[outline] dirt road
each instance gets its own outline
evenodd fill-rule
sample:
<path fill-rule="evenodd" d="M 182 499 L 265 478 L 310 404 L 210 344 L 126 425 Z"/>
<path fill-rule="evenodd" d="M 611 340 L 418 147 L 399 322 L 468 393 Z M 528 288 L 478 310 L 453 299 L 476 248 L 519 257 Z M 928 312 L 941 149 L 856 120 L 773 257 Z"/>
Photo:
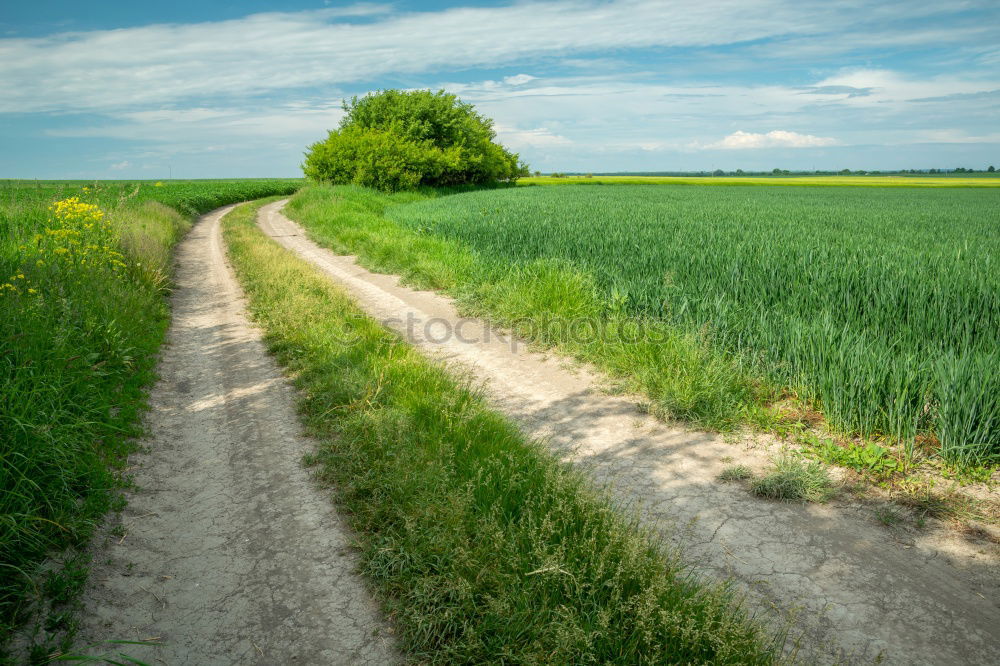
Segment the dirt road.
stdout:
<path fill-rule="evenodd" d="M 173 321 L 159 366 L 160 379 L 151 395 L 148 452 L 134 456 L 136 491 L 130 494 L 121 527 L 97 556 L 85 598 L 86 612 L 78 643 L 158 638 L 159 647 L 122 646 L 116 649 L 151 664 L 384 664 L 398 661 L 392 635 L 358 575 L 347 529 L 332 507 L 328 493 L 314 486 L 301 464 L 302 455 L 314 447 L 302 435 L 294 408 L 292 391 L 244 315 L 241 292 L 226 263 L 220 229 L 224 209 L 204 216 L 177 249 L 177 287 L 173 299 Z"/>
<path fill-rule="evenodd" d="M 996 550 L 941 529 L 912 533 L 888 530 L 876 522 L 868 509 L 845 502 L 834 506 L 786 504 L 756 499 L 740 487 L 715 480 L 728 458 L 760 470 L 769 460 L 765 451 L 727 443 L 718 436 L 671 427 L 639 412 L 634 400 L 602 394 L 597 377 L 495 338 L 487 342 L 481 321 L 463 321 L 448 298 L 400 287 L 397 278 L 366 272 L 349 257 L 338 257 L 309 241 L 299 227 L 280 214 L 280 202 L 262 208 L 258 224 L 275 240 L 309 260 L 346 289 L 368 313 L 404 334 L 419 349 L 458 365 L 483 384 L 495 405 L 515 419 L 527 434 L 546 440 L 558 455 L 586 468 L 599 482 L 609 483 L 623 503 L 642 506 L 646 519 L 665 531 L 702 573 L 732 577 L 758 611 L 772 616 L 793 611 L 805 636 L 802 642 L 807 659 L 865 663 L 881 657 L 892 664 L 1000 664 L 1000 583 Z"/>

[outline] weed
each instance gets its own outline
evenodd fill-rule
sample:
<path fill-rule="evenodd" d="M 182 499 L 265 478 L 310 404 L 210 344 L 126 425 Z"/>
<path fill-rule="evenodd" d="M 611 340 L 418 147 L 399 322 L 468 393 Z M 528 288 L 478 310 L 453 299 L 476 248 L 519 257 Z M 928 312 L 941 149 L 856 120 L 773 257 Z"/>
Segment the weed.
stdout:
<path fill-rule="evenodd" d="M 724 481 L 740 481 L 749 479 L 753 477 L 752 469 L 744 465 L 732 465 L 726 467 L 718 476 L 719 480 Z"/>
<path fill-rule="evenodd" d="M 904 470 L 904 464 L 886 448 L 873 442 L 867 442 L 863 444 L 850 444 L 843 445 L 831 439 L 821 438 L 807 432 L 797 440 L 805 445 L 816 457 L 825 462 L 849 468 L 878 479 L 885 479 Z"/>
<path fill-rule="evenodd" d="M 899 493 L 896 497 L 896 501 L 905 506 L 912 508 L 919 516 L 941 519 L 975 519 L 982 518 L 975 501 L 952 490 L 938 490 L 933 482 L 917 480 L 913 481 L 905 481 L 899 485 Z"/>
<path fill-rule="evenodd" d="M 874 514 L 875 518 L 883 525 L 887 527 L 892 527 L 900 523 L 903 519 L 903 514 L 899 511 L 889 506 L 883 506 L 875 509 Z"/>
<path fill-rule="evenodd" d="M 770 499 L 792 501 L 825 502 L 835 494 L 832 482 L 823 466 L 819 463 L 789 456 L 784 456 L 776 460 L 772 471 L 751 483 L 751 491 L 756 495 Z"/>

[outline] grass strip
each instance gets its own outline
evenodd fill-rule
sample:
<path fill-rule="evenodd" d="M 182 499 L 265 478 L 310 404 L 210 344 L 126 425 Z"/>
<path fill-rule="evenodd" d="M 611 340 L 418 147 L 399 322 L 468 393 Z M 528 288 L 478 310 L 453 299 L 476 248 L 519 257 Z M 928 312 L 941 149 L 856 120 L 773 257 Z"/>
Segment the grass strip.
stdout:
<path fill-rule="evenodd" d="M 405 649 L 419 663 L 772 663 L 778 659 L 781 643 L 750 619 L 726 588 L 697 580 L 664 544 L 537 444 L 526 440 L 508 420 L 489 409 L 480 395 L 363 314 L 336 286 L 305 262 L 261 234 L 254 223 L 258 205 L 244 205 L 228 215 L 223 226 L 230 257 L 246 293 L 253 318 L 263 327 L 269 348 L 294 375 L 306 424 L 321 443 L 314 460 L 320 477 L 331 483 L 359 538 L 364 570 L 396 623 Z"/>
<path fill-rule="evenodd" d="M 466 315 L 486 317 L 524 337 L 593 364 L 621 383 L 621 389 L 647 394 L 652 400 L 651 411 L 664 418 L 682 419 L 711 429 L 728 430 L 748 421 L 763 425 L 773 415 L 762 405 L 777 392 L 761 378 L 749 375 L 736 360 L 713 348 L 708 338 L 659 321 L 637 318 L 623 308 L 605 302 L 592 275 L 564 260 L 545 258 L 496 270 L 496 263 L 458 241 L 409 229 L 384 216 L 388 207 L 432 198 L 442 193 L 431 190 L 390 195 L 354 186 L 311 186 L 299 191 L 286 208 L 287 214 L 305 227 L 314 241 L 339 253 L 357 255 L 359 263 L 374 271 L 400 274 L 408 285 L 444 291 L 457 299 Z"/>

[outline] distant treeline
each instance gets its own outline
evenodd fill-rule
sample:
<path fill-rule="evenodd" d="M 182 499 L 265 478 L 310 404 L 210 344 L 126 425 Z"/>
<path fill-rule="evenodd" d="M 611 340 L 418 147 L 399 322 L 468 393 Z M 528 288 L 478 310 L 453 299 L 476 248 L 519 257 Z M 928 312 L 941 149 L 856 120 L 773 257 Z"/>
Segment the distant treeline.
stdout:
<path fill-rule="evenodd" d="M 728 171 L 719 169 L 712 171 L 643 171 L 599 172 L 554 172 L 547 174 L 535 171 L 535 175 L 547 175 L 553 177 L 610 176 L 653 177 L 687 177 L 752 176 L 756 177 L 767 176 L 800 176 L 867 175 L 911 175 L 996 174 L 994 165 L 980 170 L 961 167 L 949 169 L 932 168 L 928 169 L 878 170 L 787 170 L 778 168 L 768 171 L 746 171 L 739 169 Z"/>

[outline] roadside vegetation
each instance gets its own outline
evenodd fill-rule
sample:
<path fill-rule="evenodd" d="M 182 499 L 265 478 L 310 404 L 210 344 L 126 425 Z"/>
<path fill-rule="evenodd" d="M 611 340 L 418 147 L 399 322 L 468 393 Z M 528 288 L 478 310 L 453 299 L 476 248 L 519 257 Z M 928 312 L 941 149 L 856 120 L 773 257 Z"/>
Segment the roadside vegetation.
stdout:
<path fill-rule="evenodd" d="M 367 268 L 402 275 L 407 284 L 444 291 L 457 298 L 467 313 L 487 317 L 527 338 L 590 362 L 611 375 L 620 389 L 648 394 L 653 412 L 724 432 L 745 424 L 780 435 L 809 458 L 846 467 L 926 515 L 996 522 L 996 506 L 976 505 L 938 485 L 941 476 L 988 483 L 1000 459 L 1000 390 L 997 384 L 1000 276 L 995 265 L 996 191 L 970 190 L 630 187 L 519 188 L 442 196 L 440 189 L 386 194 L 359 187 L 313 187 L 301 189 L 285 209 L 320 243 L 340 253 L 355 254 Z"/>
<path fill-rule="evenodd" d="M 321 478 L 331 483 L 358 536 L 365 574 L 372 580 L 412 659 L 431 663 L 771 663 L 779 659 L 780 643 L 747 618 L 724 588 L 701 584 L 657 539 L 537 444 L 525 440 L 514 425 L 487 407 L 484 398 L 365 315 L 321 273 L 263 235 L 255 225 L 257 204 L 239 207 L 224 219 L 224 232 L 231 259 L 270 349 L 291 372 L 302 395 L 301 409 L 312 433 L 320 439 L 319 451 L 311 460 Z"/>
<path fill-rule="evenodd" d="M 786 456 L 776 459 L 773 469 L 760 478 L 751 481 L 750 488 L 754 494 L 769 499 L 791 501 L 825 502 L 833 496 L 834 492 L 833 484 L 824 467 L 817 461 L 807 461 L 791 456 Z M 730 480 L 737 480 L 738 476 L 730 475 Z"/>
<path fill-rule="evenodd" d="M 122 507 L 121 487 L 128 482 L 123 467 L 126 455 L 134 449 L 147 389 L 154 379 L 156 354 L 168 324 L 171 246 L 186 232 L 194 215 L 223 204 L 268 194 L 292 193 L 301 181 L 235 181 L 168 184 L 6 182 L 0 188 L 0 488 L 0 663 L 12 657 L 3 652 L 14 632 L 24 624 L 35 660 L 69 643 L 74 627 L 75 602 L 87 578 L 88 561 L 85 549 L 95 526 L 109 509 Z"/>

